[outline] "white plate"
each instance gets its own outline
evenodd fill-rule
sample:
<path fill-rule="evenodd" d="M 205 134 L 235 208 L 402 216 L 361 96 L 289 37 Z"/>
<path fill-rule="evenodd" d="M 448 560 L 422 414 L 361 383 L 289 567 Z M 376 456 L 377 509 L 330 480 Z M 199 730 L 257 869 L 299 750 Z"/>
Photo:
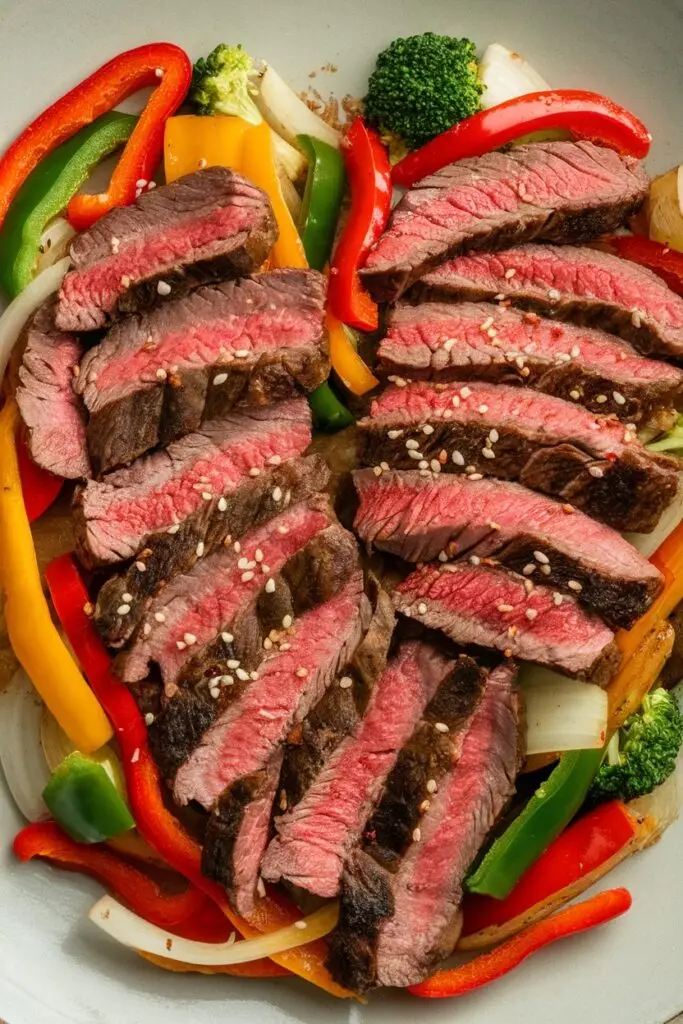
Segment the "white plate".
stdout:
<path fill-rule="evenodd" d="M 366 1007 L 336 1002 L 295 981 L 265 983 L 162 973 L 108 940 L 84 919 L 100 890 L 86 879 L 53 871 L 42 864 L 18 866 L 8 846 L 21 823 L 4 788 L 0 784 L 0 1017 L 12 1024 L 203 1024 L 221 1019 L 234 1024 L 343 1024 L 409 1024 L 418 1016 L 429 1024 L 458 1020 L 468 1024 L 507 1024 L 528 1021 L 550 1024 L 661 1024 L 683 1008 L 683 893 L 681 859 L 683 822 L 671 828 L 657 847 L 623 865 L 604 885 L 627 884 L 633 893 L 634 907 L 624 919 L 543 953 L 491 988 L 456 1002 L 422 1003 L 397 993 L 374 998 Z M 195 58 L 221 41 L 242 42 L 252 53 L 266 57 L 301 88 L 311 84 L 308 72 L 329 62 L 340 65 L 338 74 L 320 73 L 313 83 L 322 90 L 361 92 L 376 51 L 396 36 L 429 30 L 468 35 L 482 47 L 495 40 L 522 51 L 552 84 L 602 90 L 643 116 L 656 138 L 650 168 L 657 171 L 683 159 L 683 71 L 680 49 L 683 38 L 682 0 L 474 0 L 467 6 L 447 0 L 177 0 L 143 4 L 136 0 L 0 0 L 0 150 L 28 119 L 95 67 L 123 48 L 164 38 L 182 44 Z"/>

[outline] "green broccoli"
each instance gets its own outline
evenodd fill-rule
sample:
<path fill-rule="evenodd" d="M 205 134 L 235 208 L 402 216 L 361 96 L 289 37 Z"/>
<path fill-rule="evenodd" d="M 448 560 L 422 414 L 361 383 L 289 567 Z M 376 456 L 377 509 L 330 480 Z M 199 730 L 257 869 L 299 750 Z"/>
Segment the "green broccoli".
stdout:
<path fill-rule="evenodd" d="M 666 689 L 658 688 L 645 696 L 640 709 L 629 718 L 608 747 L 608 756 L 599 769 L 589 792 L 589 801 L 594 803 L 612 799 L 629 800 L 649 793 L 668 778 L 674 771 L 678 753 L 683 741 L 683 720 L 675 698 Z"/>
<path fill-rule="evenodd" d="M 262 117 L 252 97 L 258 91 L 249 78 L 256 72 L 252 58 L 242 49 L 241 45 L 231 46 L 220 44 L 205 58 L 200 58 L 194 66 L 192 83 L 189 96 L 190 101 L 194 104 L 199 114 L 208 115 L 220 114 L 237 116 L 253 124 L 260 124 Z"/>
<path fill-rule="evenodd" d="M 431 139 L 478 110 L 483 89 L 479 76 L 475 45 L 469 39 L 459 39 L 428 32 L 423 34 L 395 40 L 378 56 L 375 69 L 370 78 L 365 104 L 366 117 L 384 136 L 395 135 L 410 149 L 418 148 Z"/>

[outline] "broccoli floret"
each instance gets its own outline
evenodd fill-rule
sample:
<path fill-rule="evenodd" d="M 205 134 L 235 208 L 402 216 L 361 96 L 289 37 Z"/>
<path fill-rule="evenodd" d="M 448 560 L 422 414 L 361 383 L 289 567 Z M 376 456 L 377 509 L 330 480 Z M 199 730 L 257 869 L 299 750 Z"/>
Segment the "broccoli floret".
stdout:
<path fill-rule="evenodd" d="M 370 78 L 365 104 L 366 117 L 383 135 L 394 134 L 410 149 L 417 148 L 479 109 L 483 87 L 479 77 L 475 46 L 469 39 L 460 39 L 429 33 L 397 39 L 378 56 L 375 69 Z"/>
<path fill-rule="evenodd" d="M 256 72 L 252 58 L 242 49 L 241 45 L 231 46 L 220 44 L 205 58 L 200 58 L 194 66 L 192 83 L 189 96 L 199 114 L 208 115 L 220 114 L 237 116 L 253 124 L 260 124 L 262 117 L 252 97 L 258 91 L 249 78 Z"/>
<path fill-rule="evenodd" d="M 611 799 L 629 800 L 649 793 L 668 778 L 674 771 L 679 750 L 683 741 L 683 720 L 675 699 L 666 689 L 658 688 L 644 697 L 641 708 L 627 720 L 618 735 L 618 746 L 599 769 L 589 793 L 589 800 L 593 803 Z"/>

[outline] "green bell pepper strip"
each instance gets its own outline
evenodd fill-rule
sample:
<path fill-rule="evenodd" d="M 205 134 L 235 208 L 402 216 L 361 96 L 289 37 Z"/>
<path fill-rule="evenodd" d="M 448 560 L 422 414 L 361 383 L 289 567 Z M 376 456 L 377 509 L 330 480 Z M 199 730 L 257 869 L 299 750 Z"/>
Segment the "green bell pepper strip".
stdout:
<path fill-rule="evenodd" d="M 299 229 L 307 259 L 310 267 L 322 271 L 330 257 L 345 186 L 345 169 L 343 159 L 339 151 L 328 144 L 309 135 L 299 135 L 297 139 L 308 159 L 308 172 L 300 218 Z"/>
<path fill-rule="evenodd" d="M 136 116 L 114 112 L 100 117 L 47 156 L 22 185 L 7 214 L 0 230 L 0 285 L 9 297 L 15 297 L 29 284 L 34 275 L 39 253 L 41 235 L 50 221 L 64 210 L 97 165 L 107 156 L 125 144 L 139 120 Z"/>
<path fill-rule="evenodd" d="M 112 778 L 112 765 L 106 761 L 99 761 L 75 751 L 63 760 L 54 772 L 43 793 L 43 799 L 53 817 L 69 836 L 77 842 L 88 844 L 101 842 L 116 836 L 136 826 L 127 806 Z"/>
<path fill-rule="evenodd" d="M 313 391 L 308 397 L 309 404 L 313 414 L 316 428 L 332 433 L 345 428 L 355 422 L 354 416 L 350 411 L 337 397 L 329 384 L 325 382 Z"/>
<path fill-rule="evenodd" d="M 472 874 L 464 881 L 467 891 L 500 899 L 506 898 L 526 871 L 567 826 L 583 803 L 591 783 L 603 759 L 604 748 L 568 752 L 562 756 L 560 762 L 531 798 L 522 812 L 502 835 L 492 845 Z"/>

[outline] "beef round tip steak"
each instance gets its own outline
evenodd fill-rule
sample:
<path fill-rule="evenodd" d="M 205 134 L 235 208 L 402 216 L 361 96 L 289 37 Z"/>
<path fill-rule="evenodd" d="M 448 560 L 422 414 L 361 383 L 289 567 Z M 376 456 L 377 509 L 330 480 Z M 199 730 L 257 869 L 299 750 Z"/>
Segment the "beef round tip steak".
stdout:
<path fill-rule="evenodd" d="M 597 413 L 612 413 L 625 423 L 648 424 L 665 431 L 676 419 L 676 408 L 683 400 L 683 371 L 667 363 L 643 357 L 628 344 L 599 329 L 562 322 L 492 302 L 431 302 L 414 305 L 399 302 L 389 313 L 387 333 L 379 345 L 378 356 L 382 372 L 395 377 L 449 381 L 487 380 L 493 383 L 518 384 L 577 403 Z M 500 292 L 482 293 L 505 301 L 508 282 L 504 275 Z"/>
<path fill-rule="evenodd" d="M 483 558 L 492 559 L 533 581 L 543 582 L 575 597 L 601 615 L 610 625 L 628 628 L 646 611 L 663 586 L 662 573 L 618 533 L 570 506 L 535 493 L 515 483 L 483 477 L 479 474 L 457 475 L 390 471 L 375 475 L 372 470 L 359 470 L 353 475 L 360 502 L 353 527 L 363 541 L 413 562 L 470 558 L 475 564 Z"/>
<path fill-rule="evenodd" d="M 479 253 L 453 259 L 429 273 L 419 285 L 419 296 L 431 298 L 458 298 L 474 301 L 489 300 L 498 296 L 521 308 L 580 324 L 601 328 L 628 341 L 644 355 L 661 356 L 683 360 L 683 298 L 675 294 L 660 277 L 645 268 L 606 252 L 584 247 L 525 245 L 496 254 Z"/>
<path fill-rule="evenodd" d="M 452 716 L 445 721 L 423 724 L 390 778 L 385 798 L 373 820 L 388 826 L 368 836 L 366 848 L 357 847 L 349 857 L 343 873 L 339 925 L 331 937 L 329 967 L 336 980 L 359 993 L 381 985 L 404 987 L 421 981 L 453 951 L 460 933 L 463 881 L 491 829 L 511 797 L 520 761 L 519 727 L 521 715 L 520 698 L 514 684 L 515 667 L 505 663 L 491 672 L 482 689 L 478 681 L 461 673 L 462 691 L 451 688 L 450 699 L 444 699 L 442 711 Z M 396 826 L 385 816 L 391 807 L 399 817 Z M 408 836 L 402 826 L 409 821 L 418 821 Z M 427 748 L 431 737 L 433 757 Z"/>
<path fill-rule="evenodd" d="M 203 864 L 204 870 L 227 886 L 230 899 L 239 913 L 248 915 L 253 908 L 260 865 L 269 837 L 270 812 L 276 793 L 285 740 L 293 727 L 301 722 L 333 681 L 361 639 L 372 612 L 364 593 L 362 573 L 357 571 L 337 595 L 303 615 L 296 622 L 286 650 L 281 649 L 266 659 L 239 699 L 232 701 L 203 737 L 175 777 L 174 796 L 181 805 L 195 800 L 212 813 L 206 836 Z"/>
<path fill-rule="evenodd" d="M 350 852 L 360 839 L 365 825 L 380 797 L 387 777 L 438 687 L 454 668 L 454 662 L 427 645 L 415 643 L 404 645 L 375 684 L 364 713 L 351 734 L 343 740 L 330 756 L 301 800 L 276 820 L 277 835 L 268 848 L 262 866 L 263 877 L 274 882 L 284 880 L 321 897 L 332 898 L 338 894 L 344 864 Z"/>
<path fill-rule="evenodd" d="M 359 422 L 359 455 L 364 465 L 379 466 L 383 463 L 400 470 L 422 469 L 450 473 L 476 472 L 515 481 L 574 505 L 619 530 L 648 532 L 654 529 L 661 515 L 679 492 L 679 463 L 676 459 L 650 452 L 629 429 L 612 417 L 598 416 L 562 399 L 521 388 L 485 382 L 438 384 L 417 382 L 388 388 L 372 403 L 371 415 Z"/>
<path fill-rule="evenodd" d="M 93 464 L 98 473 L 129 463 L 148 450 L 199 430 L 202 423 L 224 417 L 237 405 L 262 406 L 300 396 L 313 390 L 328 377 L 327 339 L 324 326 L 325 278 L 316 271 L 283 269 L 235 281 L 222 281 L 161 305 L 153 312 L 121 321 L 84 358 L 77 384 L 89 413 L 88 442 Z"/>
<path fill-rule="evenodd" d="M 132 312 L 165 296 L 185 290 L 189 284 L 226 277 L 248 275 L 262 264 L 278 235 L 270 201 L 264 192 L 236 173 L 221 167 L 211 167 L 185 176 L 169 184 L 144 193 L 130 206 L 116 208 L 74 239 L 70 251 L 72 270 L 66 275 L 59 296 L 57 327 L 69 331 L 89 331 L 104 327 L 121 312 Z"/>
<path fill-rule="evenodd" d="M 501 249 L 520 241 L 538 239 L 558 242 L 587 241 L 617 227 L 642 205 L 650 183 L 638 161 L 586 141 L 577 142 L 557 141 L 518 147 L 507 153 L 495 152 L 479 157 L 460 160 L 421 180 L 405 194 L 393 212 L 388 227 L 371 251 L 360 277 L 376 301 L 393 301 L 429 270 L 447 258 L 472 249 Z"/>
<path fill-rule="evenodd" d="M 54 325 L 55 300 L 51 299 L 32 316 L 25 332 L 26 344 L 19 372 L 19 383 L 16 390 L 16 400 L 28 433 L 28 447 L 33 461 L 42 468 L 67 479 L 76 479 L 90 476 L 90 463 L 86 439 L 85 412 L 81 400 L 74 390 L 74 382 L 84 350 L 84 345 L 76 335 L 59 332 Z"/>
<path fill-rule="evenodd" d="M 397 610 L 431 628 L 439 630 L 459 644 L 495 648 L 510 656 L 556 668 L 566 674 L 602 685 L 607 684 L 618 667 L 619 657 L 612 632 L 598 616 L 587 611 L 572 598 L 541 584 L 533 585 L 527 578 L 497 566 L 483 564 L 452 563 L 441 565 L 426 565 L 412 573 L 395 589 L 394 596 Z"/>

